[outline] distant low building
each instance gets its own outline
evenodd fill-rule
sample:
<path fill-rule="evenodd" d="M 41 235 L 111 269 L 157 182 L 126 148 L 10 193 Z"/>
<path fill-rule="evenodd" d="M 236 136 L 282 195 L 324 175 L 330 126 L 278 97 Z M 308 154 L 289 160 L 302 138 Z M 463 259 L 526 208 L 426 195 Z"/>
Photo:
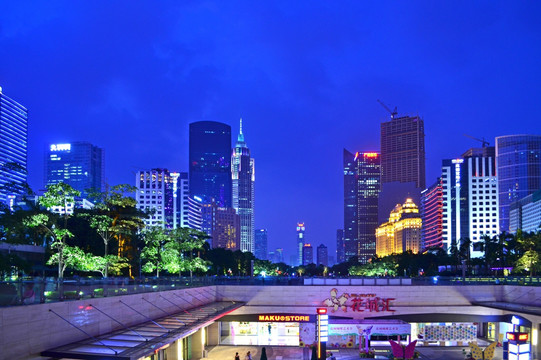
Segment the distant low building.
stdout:
<path fill-rule="evenodd" d="M 394 254 L 398 254 L 410 250 L 414 253 L 419 253 L 421 250 L 421 232 L 422 222 L 417 205 L 409 197 L 404 204 L 397 204 L 390 214 L 389 221 L 379 226 L 376 230 L 376 252 L 377 256 L 382 257 Z"/>

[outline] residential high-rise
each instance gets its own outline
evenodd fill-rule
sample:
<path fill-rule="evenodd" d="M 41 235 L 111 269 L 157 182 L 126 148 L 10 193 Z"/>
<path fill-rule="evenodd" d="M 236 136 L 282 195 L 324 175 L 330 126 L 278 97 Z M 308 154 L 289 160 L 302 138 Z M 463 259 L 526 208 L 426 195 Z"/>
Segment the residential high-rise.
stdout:
<path fill-rule="evenodd" d="M 478 257 L 483 255 L 482 246 L 482 241 L 484 234 L 492 237 L 498 234 L 499 213 L 498 208 L 498 184 L 497 180 L 494 147 L 471 148 L 461 158 L 449 160 L 443 160 L 442 165 L 443 215 L 443 248 L 448 252 L 453 246 L 457 247 L 469 238 L 471 242 L 471 257 Z"/>
<path fill-rule="evenodd" d="M 302 265 L 303 263 L 303 249 L 305 242 L 305 224 L 299 222 L 296 229 L 297 233 L 297 260 L 296 264 L 298 265 Z"/>
<path fill-rule="evenodd" d="M 267 233 L 267 229 L 257 229 L 255 232 L 255 237 L 254 244 L 255 242 L 254 251 L 254 256 L 258 259 L 262 260 L 266 260 L 268 259 L 267 252 L 268 244 Z"/>
<path fill-rule="evenodd" d="M 326 246 L 322 244 L 320 244 L 317 248 L 317 261 L 316 265 L 319 265 L 328 266 L 329 262 L 328 255 L 328 250 Z"/>
<path fill-rule="evenodd" d="M 420 213 L 421 213 L 422 225 L 421 236 L 422 250 L 435 247 L 443 247 L 443 188 L 441 178 L 438 178 L 435 183 L 430 186 L 422 192 L 421 196 Z"/>
<path fill-rule="evenodd" d="M 398 182 L 415 182 L 417 188 L 425 189 L 425 160 L 424 121 L 418 116 L 404 116 L 400 117 L 392 117 L 391 121 L 381 123 L 381 183 Z"/>
<path fill-rule="evenodd" d="M 496 137 L 496 157 L 499 193 L 499 203 L 500 221 L 499 228 L 500 232 L 506 231 L 510 231 L 509 219 L 510 206 L 512 202 L 519 200 L 541 189 L 541 135 L 509 135 L 505 136 Z"/>
<path fill-rule="evenodd" d="M 310 243 L 305 243 L 302 249 L 302 265 L 306 266 L 307 265 L 311 264 L 314 262 L 313 253 L 313 248 Z"/>
<path fill-rule="evenodd" d="M 76 190 L 80 191 L 82 197 L 86 197 L 89 190 L 101 192 L 105 190 L 105 172 L 104 150 L 87 142 L 71 142 L 73 143 L 52 144 L 46 149 L 45 158 L 45 170 L 44 179 L 45 185 L 52 185 L 62 182 L 68 184 Z"/>
<path fill-rule="evenodd" d="M 231 162 L 231 130 L 230 126 L 222 123 L 211 121 L 200 121 L 189 124 L 189 174 L 190 196 L 196 196 L 202 199 L 203 203 L 209 204 L 213 201 L 217 203 L 219 207 L 232 207 Z"/>
<path fill-rule="evenodd" d="M 376 249 L 375 238 L 375 230 L 378 225 L 378 198 L 380 190 L 380 154 L 375 152 L 356 153 L 355 155 L 344 149 L 343 163 L 344 167 L 344 257 L 346 261 L 353 256 L 357 256 L 359 262 L 363 264 L 368 262 L 375 254 Z"/>
<path fill-rule="evenodd" d="M 408 251 L 418 254 L 421 250 L 421 232 L 422 222 L 417 205 L 409 197 L 404 204 L 397 204 L 390 214 L 389 221 L 379 226 L 376 230 L 376 252 L 379 258 L 393 254 L 399 254 Z"/>
<path fill-rule="evenodd" d="M 344 234 L 344 230 L 342 229 L 337 229 L 336 244 L 337 251 L 336 249 L 338 263 L 344 262 L 345 260 L 345 255 Z"/>
<path fill-rule="evenodd" d="M 27 157 L 28 135 L 28 109 L 5 95 L 0 86 L 0 203 L 8 204 L 10 206 L 16 196 L 24 193 L 27 180 Z"/>
<path fill-rule="evenodd" d="M 175 189 L 178 193 L 178 179 L 177 173 L 171 173 L 166 169 L 158 169 L 160 168 L 146 171 L 138 171 L 136 175 L 136 202 L 139 209 L 150 213 L 150 217 L 144 220 L 146 226 L 160 226 L 164 228 L 171 229 L 178 227 L 177 221 L 177 202 L 178 194 L 175 195 Z"/>
<path fill-rule="evenodd" d="M 232 196 L 233 206 L 240 218 L 240 250 L 244 252 L 254 252 L 254 206 L 255 196 L 254 192 L 255 178 L 255 168 L 254 159 L 251 158 L 250 151 L 246 144 L 242 130 L 242 118 L 240 121 L 240 131 L 235 146 L 232 151 L 231 162 L 232 184 Z"/>

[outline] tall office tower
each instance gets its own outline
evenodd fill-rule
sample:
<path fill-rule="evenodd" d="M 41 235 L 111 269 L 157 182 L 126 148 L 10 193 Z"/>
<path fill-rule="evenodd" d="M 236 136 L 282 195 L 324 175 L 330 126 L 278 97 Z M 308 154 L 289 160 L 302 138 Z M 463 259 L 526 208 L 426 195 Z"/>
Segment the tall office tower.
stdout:
<path fill-rule="evenodd" d="M 274 262 L 277 263 L 284 262 L 284 259 L 283 248 L 276 248 L 275 253 L 275 257 Z"/>
<path fill-rule="evenodd" d="M 478 257 L 483 255 L 482 246 L 482 240 L 485 235 L 492 237 L 498 234 L 499 215 L 498 208 L 498 183 L 496 175 L 495 153 L 494 147 L 472 148 L 465 153 L 462 158 L 442 161 L 443 214 L 443 248 L 448 251 L 454 246 L 458 247 L 466 239 L 470 239 L 472 243 L 471 248 L 471 257 Z"/>
<path fill-rule="evenodd" d="M 177 207 L 176 199 L 174 190 L 178 190 L 178 177 L 175 173 L 171 173 L 166 169 L 160 169 L 159 168 L 146 171 L 138 171 L 136 175 L 136 188 L 137 186 L 136 197 L 137 207 L 143 211 L 150 212 L 150 217 L 144 220 L 146 226 L 160 226 L 167 229 L 172 229 L 179 226 L 175 223 Z"/>
<path fill-rule="evenodd" d="M 322 244 L 320 244 L 317 248 L 317 264 L 315 265 L 321 265 L 328 266 L 329 261 L 328 256 L 328 250 L 326 246 Z"/>
<path fill-rule="evenodd" d="M 202 202 L 208 204 L 214 200 L 220 207 L 232 207 L 231 164 L 231 130 L 230 126 L 222 123 L 210 121 L 193 122 L 189 126 L 189 174 L 190 196 L 196 196 L 202 199 Z"/>
<path fill-rule="evenodd" d="M 267 229 L 257 229 L 255 232 L 255 237 L 254 244 L 255 242 L 254 251 L 254 256 L 258 259 L 262 260 L 266 260 L 268 259 L 267 252 L 267 246 L 268 242 L 267 237 Z"/>
<path fill-rule="evenodd" d="M 344 234 L 344 230 L 342 229 L 338 229 L 337 231 L 336 242 L 336 246 L 337 250 L 336 251 L 337 255 L 338 263 L 344 262 L 345 260 L 345 253 Z"/>
<path fill-rule="evenodd" d="M 305 243 L 302 249 L 302 265 L 306 265 L 305 266 L 313 263 L 314 262 L 313 253 L 313 248 L 310 243 Z"/>
<path fill-rule="evenodd" d="M 188 173 L 184 172 L 172 172 L 170 173 L 173 183 L 173 196 L 174 200 L 173 205 L 173 212 L 174 216 L 173 221 L 173 228 L 184 227 L 189 227 L 189 192 Z"/>
<path fill-rule="evenodd" d="M 423 250 L 436 247 L 443 247 L 443 188 L 441 178 L 438 178 L 435 183 L 430 186 L 426 189 L 422 191 L 421 196 L 420 210 L 422 222 L 421 239 Z"/>
<path fill-rule="evenodd" d="M 24 186 L 27 182 L 27 154 L 28 112 L 25 107 L 3 94 L 1 86 L 0 89 L 0 203 L 8 204 L 11 208 L 15 196 L 23 194 L 25 190 Z"/>
<path fill-rule="evenodd" d="M 346 261 L 353 256 L 357 256 L 359 262 L 363 264 L 367 263 L 376 252 L 376 247 L 375 230 L 378 225 L 378 200 L 381 182 L 380 169 L 380 154 L 374 152 L 356 153 L 355 155 L 344 149 L 343 163 L 344 167 L 344 259 Z"/>
<path fill-rule="evenodd" d="M 240 250 L 240 233 L 238 229 L 240 228 L 240 217 L 233 208 L 228 208 L 219 207 L 215 208 L 212 233 L 212 248 L 224 248 L 233 251 Z"/>
<path fill-rule="evenodd" d="M 76 190 L 80 191 L 82 197 L 86 197 L 89 190 L 101 192 L 105 190 L 105 172 L 104 150 L 87 142 L 72 142 L 74 143 L 56 144 L 50 145 L 46 151 L 45 160 L 45 172 L 44 181 L 47 186 L 62 182 L 71 186 Z"/>
<path fill-rule="evenodd" d="M 417 205 L 409 197 L 404 204 L 397 204 L 390 214 L 389 221 L 379 226 L 376 230 L 376 252 L 379 258 L 393 254 L 399 254 L 408 251 L 418 254 L 421 250 L 421 232 L 422 222 Z"/>
<path fill-rule="evenodd" d="M 255 167 L 254 160 L 250 155 L 250 151 L 245 142 L 242 130 L 242 118 L 240 121 L 240 130 L 236 144 L 232 151 L 231 162 L 232 184 L 232 195 L 233 207 L 237 212 L 240 217 L 240 250 L 244 252 L 254 252 L 254 206 L 255 196 L 254 192 L 255 178 Z"/>
<path fill-rule="evenodd" d="M 305 224 L 299 222 L 296 229 L 297 233 L 297 259 L 296 264 L 298 265 L 302 265 L 303 263 L 303 249 L 305 242 Z"/>
<path fill-rule="evenodd" d="M 496 147 L 497 169 L 499 188 L 500 222 L 499 226 L 500 232 L 509 231 L 509 214 L 510 204 L 515 201 L 523 198 L 541 189 L 541 135 L 509 135 L 505 136 L 496 137 Z"/>
<path fill-rule="evenodd" d="M 392 117 L 391 121 L 381 123 L 381 183 L 398 182 L 415 182 L 417 188 L 425 189 L 425 160 L 424 121 L 418 116 L 405 116 L 401 117 Z"/>

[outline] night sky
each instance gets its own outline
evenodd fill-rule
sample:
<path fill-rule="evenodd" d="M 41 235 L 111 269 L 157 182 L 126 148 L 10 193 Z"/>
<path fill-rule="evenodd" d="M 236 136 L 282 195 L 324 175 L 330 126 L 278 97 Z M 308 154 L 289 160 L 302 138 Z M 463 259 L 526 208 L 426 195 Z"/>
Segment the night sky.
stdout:
<path fill-rule="evenodd" d="M 438 176 L 442 158 L 455 158 L 470 147 L 481 145 L 462 134 L 488 139 L 493 145 L 495 136 L 522 133 L 541 134 L 538 110 L 541 97 L 541 3 L 530 1 L 249 1 L 5 1 L 0 12 L 0 84 L 5 94 L 29 108 L 29 183 L 35 190 L 43 188 L 43 163 L 46 144 L 85 140 L 106 149 L 106 176 L 108 184 L 134 183 L 136 170 L 163 167 L 177 171 L 188 171 L 188 123 L 207 119 L 231 124 L 235 141 L 241 116 L 246 140 L 256 161 L 256 226 L 269 228 L 269 250 L 284 246 L 286 262 L 294 250 L 296 221 L 305 221 L 307 241 L 316 246 L 324 242 L 334 256 L 336 229 L 343 227 L 342 151 L 379 151 L 379 124 L 390 116 L 375 100 L 380 99 L 403 114 L 420 115 L 425 121 L 428 185 Z"/>

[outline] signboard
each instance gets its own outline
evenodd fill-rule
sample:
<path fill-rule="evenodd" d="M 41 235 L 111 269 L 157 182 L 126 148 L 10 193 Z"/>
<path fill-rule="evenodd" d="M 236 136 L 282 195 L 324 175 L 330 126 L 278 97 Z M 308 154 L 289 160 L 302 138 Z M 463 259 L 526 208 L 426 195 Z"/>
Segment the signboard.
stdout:
<path fill-rule="evenodd" d="M 50 147 L 50 151 L 67 151 L 71 150 L 71 144 L 52 144 Z"/>
<path fill-rule="evenodd" d="M 406 336 L 411 334 L 411 325 L 406 323 L 407 324 L 329 324 L 329 335 L 338 335 L 342 336 L 349 335 L 356 335 L 364 333 L 369 333 L 370 335 L 381 336 L 391 336 L 402 335 Z"/>
<path fill-rule="evenodd" d="M 373 293 L 345 293 L 339 294 L 337 289 L 333 288 L 330 292 L 330 298 L 324 300 L 322 303 L 331 308 L 331 312 L 335 312 L 341 310 L 346 313 L 349 310 L 353 312 L 396 312 L 392 308 L 391 302 L 396 298 L 382 298 Z"/>
<path fill-rule="evenodd" d="M 258 321 L 263 322 L 310 322 L 311 320 L 309 315 L 287 314 L 259 314 L 258 317 Z"/>

